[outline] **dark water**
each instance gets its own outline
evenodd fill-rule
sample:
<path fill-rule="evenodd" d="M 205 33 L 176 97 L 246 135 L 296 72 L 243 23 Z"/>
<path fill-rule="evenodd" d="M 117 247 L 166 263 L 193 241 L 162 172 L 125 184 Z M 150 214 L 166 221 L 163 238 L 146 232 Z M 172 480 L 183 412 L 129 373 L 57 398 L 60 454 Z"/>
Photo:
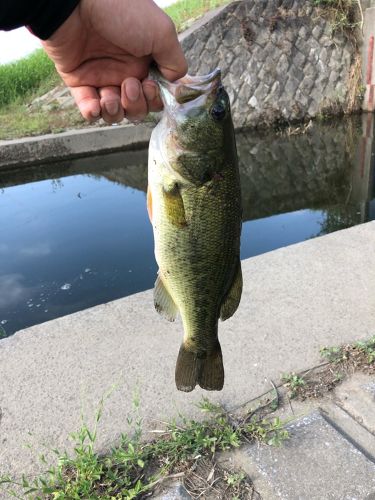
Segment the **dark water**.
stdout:
<path fill-rule="evenodd" d="M 152 232 L 145 208 L 147 179 L 147 151 L 114 154 L 19 170 L 12 169 L 0 171 L 0 336 L 10 335 L 19 329 L 150 288 L 154 282 L 157 269 L 153 254 Z M 359 117 L 326 125 L 315 125 L 302 135 L 241 133 L 237 137 L 242 181 L 244 216 L 241 256 L 245 258 L 367 221 L 375 218 L 374 167 L 374 149 L 364 137 L 362 121 Z"/>

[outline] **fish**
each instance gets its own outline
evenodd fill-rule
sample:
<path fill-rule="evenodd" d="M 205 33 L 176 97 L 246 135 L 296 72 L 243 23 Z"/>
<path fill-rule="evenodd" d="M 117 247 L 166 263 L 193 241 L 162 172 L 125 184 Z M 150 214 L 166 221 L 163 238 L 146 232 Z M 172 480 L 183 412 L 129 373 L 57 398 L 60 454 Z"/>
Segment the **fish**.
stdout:
<path fill-rule="evenodd" d="M 240 257 L 240 243 L 242 216 L 240 180 L 235 138 L 228 95 L 222 83 L 220 68 L 205 76 L 187 76 L 171 84 L 160 76 L 157 80 L 164 106 L 163 116 L 152 132 L 149 147 L 147 206 L 154 233 L 155 257 L 159 268 L 154 290 L 154 308 L 169 321 L 173 321 L 180 315 L 184 331 L 184 336 L 178 355 L 175 372 L 175 382 L 178 390 L 190 392 L 198 385 L 207 391 L 222 390 L 224 383 L 224 370 L 222 353 L 218 335 L 218 319 L 225 321 L 233 315 L 239 306 L 242 292 L 242 275 Z"/>

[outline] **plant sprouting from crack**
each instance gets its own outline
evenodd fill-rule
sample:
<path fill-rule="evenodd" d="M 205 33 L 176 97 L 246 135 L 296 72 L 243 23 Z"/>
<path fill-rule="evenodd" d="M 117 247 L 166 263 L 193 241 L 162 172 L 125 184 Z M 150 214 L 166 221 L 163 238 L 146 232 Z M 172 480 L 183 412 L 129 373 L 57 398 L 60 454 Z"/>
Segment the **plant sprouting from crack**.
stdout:
<path fill-rule="evenodd" d="M 375 359 L 375 336 L 373 336 L 373 337 L 366 341 L 361 341 L 357 342 L 356 347 L 367 355 L 368 359 L 368 363 L 370 364 L 374 363 Z"/>
<path fill-rule="evenodd" d="M 290 388 L 291 392 L 291 396 L 292 398 L 296 397 L 300 388 L 305 386 L 306 382 L 303 377 L 294 373 L 288 373 L 290 374 L 285 374 L 282 376 L 282 380 L 285 384 L 286 386 Z"/>

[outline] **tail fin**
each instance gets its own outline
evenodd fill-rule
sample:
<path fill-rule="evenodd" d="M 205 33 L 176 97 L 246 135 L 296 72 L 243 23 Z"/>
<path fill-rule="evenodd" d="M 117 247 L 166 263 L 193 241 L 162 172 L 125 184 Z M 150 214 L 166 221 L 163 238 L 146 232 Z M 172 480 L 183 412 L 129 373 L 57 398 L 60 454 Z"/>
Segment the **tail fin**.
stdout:
<path fill-rule="evenodd" d="M 222 355 L 220 343 L 218 341 L 215 349 L 206 357 L 208 358 L 202 360 L 202 364 L 201 369 L 199 374 L 198 383 L 201 388 L 208 390 L 222 390 L 224 383 L 224 371 Z"/>
<path fill-rule="evenodd" d="M 197 357 L 196 353 L 189 351 L 185 348 L 183 343 L 180 348 L 176 365 L 175 376 L 175 380 L 177 388 L 181 391 L 188 392 L 192 391 L 195 387 L 198 381 L 199 369 L 200 360 Z"/>
<path fill-rule="evenodd" d="M 203 389 L 210 390 L 222 390 L 224 383 L 224 371 L 221 348 L 218 341 L 214 350 L 205 358 L 198 358 L 197 354 L 186 349 L 184 344 L 181 345 L 176 365 L 175 378 L 177 389 L 181 391 L 188 392 L 192 391 L 198 383 Z"/>

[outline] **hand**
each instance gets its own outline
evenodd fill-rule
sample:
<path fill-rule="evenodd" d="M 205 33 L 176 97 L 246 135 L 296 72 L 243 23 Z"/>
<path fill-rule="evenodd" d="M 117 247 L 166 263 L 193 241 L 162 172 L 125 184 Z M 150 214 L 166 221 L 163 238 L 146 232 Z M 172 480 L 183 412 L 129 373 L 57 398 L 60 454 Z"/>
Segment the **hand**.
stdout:
<path fill-rule="evenodd" d="M 83 117 L 92 122 L 102 116 L 107 123 L 117 123 L 125 117 L 133 121 L 142 120 L 149 111 L 159 111 L 162 107 L 157 84 L 147 78 L 150 63 L 154 60 L 165 78 L 173 82 L 187 73 L 187 66 L 172 20 L 151 0 L 81 0 L 71 15 L 43 45 L 48 55 L 54 62 L 58 72 L 70 90 Z"/>

